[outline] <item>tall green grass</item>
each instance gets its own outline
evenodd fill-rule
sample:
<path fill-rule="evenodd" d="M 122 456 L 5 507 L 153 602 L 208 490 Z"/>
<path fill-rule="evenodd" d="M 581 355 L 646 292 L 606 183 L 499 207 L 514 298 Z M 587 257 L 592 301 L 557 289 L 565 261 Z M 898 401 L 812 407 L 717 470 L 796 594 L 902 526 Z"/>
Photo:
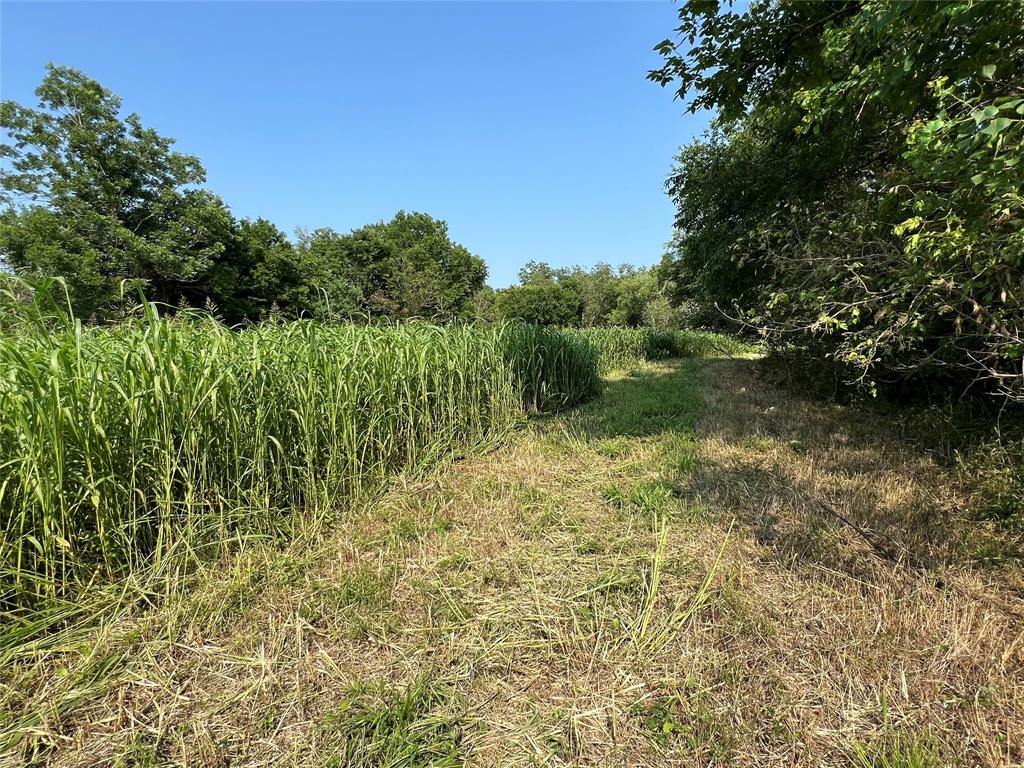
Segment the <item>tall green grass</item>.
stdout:
<path fill-rule="evenodd" d="M 709 332 L 689 330 L 664 331 L 647 328 L 586 328 L 567 331 L 573 337 L 591 346 L 598 359 L 600 372 L 606 373 L 612 370 L 635 366 L 643 362 L 676 357 L 714 357 L 726 355 L 745 355 L 753 352 L 754 348 L 734 338 Z"/>
<path fill-rule="evenodd" d="M 583 341 L 556 332 L 522 325 L 442 328 L 426 324 L 325 326 L 312 322 L 272 323 L 237 332 L 196 314 L 162 319 L 150 305 L 144 317 L 109 328 L 87 327 L 76 321 L 21 323 L 0 333 L 0 607 L 16 611 L 67 596 L 92 579 L 108 580 L 125 571 L 178 569 L 240 535 L 286 535 L 294 521 L 330 514 L 393 474 L 495 438 L 527 412 L 569 406 L 595 393 L 599 379 L 592 350 Z"/>

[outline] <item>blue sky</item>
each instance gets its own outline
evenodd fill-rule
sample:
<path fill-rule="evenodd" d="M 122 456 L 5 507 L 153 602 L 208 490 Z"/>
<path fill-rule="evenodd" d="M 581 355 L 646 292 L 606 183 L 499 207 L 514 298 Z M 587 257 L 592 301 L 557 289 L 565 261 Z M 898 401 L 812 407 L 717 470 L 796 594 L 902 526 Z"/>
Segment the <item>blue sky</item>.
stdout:
<path fill-rule="evenodd" d="M 82 69 L 122 97 L 126 112 L 139 112 L 145 124 L 177 139 L 179 150 L 200 155 L 208 171 L 208 186 L 224 198 L 238 217 L 267 217 L 286 231 L 327 226 L 343 231 L 392 216 L 399 209 L 424 211 L 448 221 L 453 238 L 487 260 L 492 285 L 504 287 L 531 258 L 558 265 L 606 263 L 656 264 L 670 235 L 673 208 L 661 189 L 677 147 L 704 130 L 708 117 L 689 115 L 671 93 L 645 80 L 645 72 L 660 62 L 651 46 L 671 35 L 677 9 L 670 1 L 615 3 L 414 3 L 242 2 L 26 3 L 0 2 L 0 90 L 3 98 L 36 104 L 32 93 L 49 61 Z"/>

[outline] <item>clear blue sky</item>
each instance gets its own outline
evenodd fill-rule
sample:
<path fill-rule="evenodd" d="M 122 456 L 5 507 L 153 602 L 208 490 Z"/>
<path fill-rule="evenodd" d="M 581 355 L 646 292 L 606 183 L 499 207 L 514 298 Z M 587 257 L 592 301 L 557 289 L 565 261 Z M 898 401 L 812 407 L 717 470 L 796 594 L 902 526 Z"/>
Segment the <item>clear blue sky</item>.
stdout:
<path fill-rule="evenodd" d="M 399 209 L 424 211 L 448 221 L 453 238 L 487 260 L 492 286 L 508 285 L 526 260 L 542 260 L 553 264 L 656 263 L 671 232 L 672 208 L 661 187 L 677 147 L 705 129 L 707 117 L 687 115 L 671 93 L 645 80 L 645 72 L 660 62 L 651 46 L 672 34 L 676 8 L 670 1 L 617 3 L 295 3 L 247 2 L 24 3 L 0 2 L 2 97 L 35 105 L 33 93 L 48 61 L 78 67 L 121 96 L 126 112 L 139 112 L 145 124 L 177 139 L 180 150 L 199 155 L 208 170 L 208 186 L 224 198 L 238 217 L 267 217 L 286 231 L 327 226 L 343 231 L 392 216 Z"/>

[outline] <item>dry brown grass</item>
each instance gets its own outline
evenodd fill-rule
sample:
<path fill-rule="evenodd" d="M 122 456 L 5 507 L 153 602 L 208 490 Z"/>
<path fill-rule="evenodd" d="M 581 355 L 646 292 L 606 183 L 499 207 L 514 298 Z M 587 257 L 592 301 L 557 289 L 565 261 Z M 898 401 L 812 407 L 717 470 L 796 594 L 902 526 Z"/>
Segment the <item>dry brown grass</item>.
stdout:
<path fill-rule="evenodd" d="M 55 766 L 136 765 L 575 765 L 660 766 L 1020 765 L 1024 757 L 1024 617 L 1020 567 L 986 569 L 973 563 L 978 548 L 1013 547 L 1006 534 L 965 521 L 972 495 L 926 455 L 892 437 L 870 415 L 802 400 L 757 379 L 749 361 L 693 361 L 654 366 L 610 382 L 604 398 L 587 408 L 538 421 L 504 447 L 422 477 L 399 480 L 380 503 L 351 513 L 328 537 L 279 550 L 254 548 L 211 571 L 195 590 L 111 632 L 105 643 L 131 651 L 114 686 L 43 729 L 55 746 L 39 760 Z"/>

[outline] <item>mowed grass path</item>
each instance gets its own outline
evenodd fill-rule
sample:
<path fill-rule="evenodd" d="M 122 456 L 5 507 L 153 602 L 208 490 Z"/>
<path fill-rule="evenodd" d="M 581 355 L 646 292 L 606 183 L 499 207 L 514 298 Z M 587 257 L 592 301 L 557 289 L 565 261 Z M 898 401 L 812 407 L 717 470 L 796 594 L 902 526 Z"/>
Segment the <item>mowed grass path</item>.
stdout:
<path fill-rule="evenodd" d="M 238 557 L 213 568 L 188 593 L 93 637 L 87 654 L 106 682 L 86 687 L 72 715 L 39 724 L 58 747 L 38 757 L 52 765 L 453 766 L 457 765 L 746 766 L 1020 766 L 1024 733 L 1024 582 L 1018 565 L 984 566 L 983 555 L 1007 546 L 996 532 L 968 522 L 970 490 L 867 413 L 802 400 L 763 381 L 748 360 L 671 361 L 611 376 L 601 397 L 583 408 L 536 419 L 494 451 L 395 482 L 384 498 L 351 514 L 327 536 L 281 548 L 249 545 Z M 33 694 L 36 705 L 67 695 L 58 671 Z"/>

